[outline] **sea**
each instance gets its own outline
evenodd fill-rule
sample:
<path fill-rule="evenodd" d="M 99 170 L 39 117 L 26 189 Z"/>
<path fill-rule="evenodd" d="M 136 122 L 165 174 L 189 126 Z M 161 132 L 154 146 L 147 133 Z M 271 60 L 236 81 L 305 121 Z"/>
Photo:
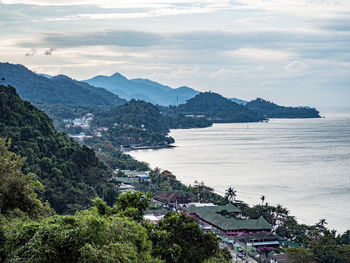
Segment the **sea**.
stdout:
<path fill-rule="evenodd" d="M 299 223 L 314 224 L 324 218 L 328 224 L 328 228 L 337 230 L 339 234 L 350 228 L 350 110 L 327 110 L 320 112 L 324 118 L 316 119 L 272 119 L 268 122 L 250 123 L 215 124 L 211 127 L 196 129 L 179 129 L 173 130 L 169 133 L 176 141 L 174 148 L 169 148 L 153 150 L 141 150 L 129 152 L 135 159 L 149 163 L 152 168 L 158 167 L 173 172 L 179 180 L 186 184 L 192 184 L 196 181 L 203 182 L 214 189 L 218 193 L 223 195 L 228 187 L 234 187 L 237 191 L 237 198 L 251 205 L 262 203 L 260 197 L 265 195 L 265 202 L 275 205 L 280 204 L 287 208 L 297 219 Z"/>

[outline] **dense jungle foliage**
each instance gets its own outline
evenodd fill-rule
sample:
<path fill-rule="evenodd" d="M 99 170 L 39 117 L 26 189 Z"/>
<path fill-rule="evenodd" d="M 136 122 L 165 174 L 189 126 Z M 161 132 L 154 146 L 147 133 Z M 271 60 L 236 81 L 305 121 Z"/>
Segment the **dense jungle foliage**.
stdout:
<path fill-rule="evenodd" d="M 178 111 L 184 114 L 188 114 L 203 115 L 210 120 L 214 122 L 255 122 L 265 120 L 265 118 L 259 113 L 250 111 L 250 110 L 243 106 L 231 101 L 216 93 L 208 92 L 204 92 L 206 93 L 201 93 L 190 99 L 184 104 L 178 105 Z"/>
<path fill-rule="evenodd" d="M 258 99 L 248 102 L 245 106 L 252 111 L 257 112 L 263 115 L 267 118 L 320 118 L 319 112 L 315 108 L 301 107 L 288 107 L 280 106 L 274 103 L 264 100 L 260 98 L 256 98 Z"/>
<path fill-rule="evenodd" d="M 0 137 L 11 139 L 11 151 L 26 158 L 23 168 L 25 174 L 32 172 L 36 175 L 38 179 L 43 185 L 45 189 L 42 194 L 45 200 L 48 200 L 53 208 L 59 213 L 69 213 L 86 208 L 89 204 L 91 199 L 97 196 L 104 198 L 109 203 L 113 202 L 116 196 L 116 192 L 115 185 L 106 181 L 110 174 L 108 167 L 97 158 L 93 150 L 79 144 L 68 138 L 66 135 L 58 133 L 54 128 L 51 121 L 46 114 L 37 109 L 28 102 L 21 100 L 13 87 L 0 86 Z"/>

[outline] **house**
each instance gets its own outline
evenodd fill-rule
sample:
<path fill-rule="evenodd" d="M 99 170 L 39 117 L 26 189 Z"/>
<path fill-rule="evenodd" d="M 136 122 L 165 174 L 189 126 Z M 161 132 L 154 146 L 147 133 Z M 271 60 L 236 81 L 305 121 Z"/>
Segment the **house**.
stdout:
<path fill-rule="evenodd" d="M 137 174 L 136 176 L 139 180 L 139 182 L 151 182 L 151 178 L 147 175 L 149 174 Z"/>
<path fill-rule="evenodd" d="M 250 234 L 254 234 L 262 232 L 271 232 L 272 226 L 262 217 L 255 219 L 242 219 L 242 214 L 240 210 L 232 204 L 230 204 L 223 206 L 207 206 L 201 207 L 191 206 L 186 209 L 186 214 L 192 217 L 197 221 L 205 225 L 209 225 L 230 237 L 241 235 L 246 233 Z"/>
<path fill-rule="evenodd" d="M 151 213 L 147 213 L 142 217 L 146 220 L 148 220 L 155 223 L 164 218 L 165 215 L 164 214 L 160 215 L 158 215 Z"/>
<path fill-rule="evenodd" d="M 128 191 L 134 192 L 135 191 L 135 187 L 129 184 L 127 184 L 121 183 L 118 188 L 119 191 L 123 193 L 127 192 Z"/>
<path fill-rule="evenodd" d="M 74 140 L 79 142 L 83 142 L 86 137 L 86 134 L 82 132 L 79 134 L 68 134 L 68 136 Z"/>
<path fill-rule="evenodd" d="M 76 126 L 81 126 L 83 124 L 83 120 L 81 118 L 77 118 L 73 120 L 73 125 Z"/>

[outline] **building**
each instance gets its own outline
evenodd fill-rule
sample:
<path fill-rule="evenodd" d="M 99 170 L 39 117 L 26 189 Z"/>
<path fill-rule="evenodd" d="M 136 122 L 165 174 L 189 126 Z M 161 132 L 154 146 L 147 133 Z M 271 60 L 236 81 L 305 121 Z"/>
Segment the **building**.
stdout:
<path fill-rule="evenodd" d="M 244 244 L 247 248 L 248 250 L 249 246 L 251 249 L 252 247 L 256 248 L 263 247 L 267 247 L 274 248 L 279 247 L 280 243 L 279 242 L 279 237 L 269 232 L 258 232 L 260 233 L 252 234 L 243 234 L 239 236 L 238 236 L 234 239 L 239 242 Z"/>
<path fill-rule="evenodd" d="M 133 185 L 121 183 L 118 188 L 119 191 L 123 193 L 127 192 L 128 191 L 134 192 L 135 191 L 135 187 Z"/>
<path fill-rule="evenodd" d="M 272 226 L 262 217 L 255 219 L 242 219 L 242 215 L 241 210 L 232 204 L 230 204 L 223 206 L 207 206 L 201 207 L 191 206 L 186 209 L 186 214 L 196 219 L 200 223 L 209 225 L 230 237 L 232 237 L 244 234 L 254 234 L 262 232 L 271 232 Z"/>
<path fill-rule="evenodd" d="M 74 140 L 79 142 L 83 142 L 86 137 L 87 137 L 85 133 L 81 132 L 80 134 L 68 134 L 68 136 Z"/>

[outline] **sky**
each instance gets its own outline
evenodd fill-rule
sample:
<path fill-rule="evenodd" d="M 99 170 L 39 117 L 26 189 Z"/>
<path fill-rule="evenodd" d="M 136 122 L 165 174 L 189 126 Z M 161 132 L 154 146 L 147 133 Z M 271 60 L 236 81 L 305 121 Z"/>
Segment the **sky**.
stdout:
<path fill-rule="evenodd" d="M 0 0 L 0 61 L 24 65 L 35 72 L 53 75 L 64 74 L 79 80 L 87 79 L 97 75 L 111 75 L 117 71 L 128 78 L 147 78 L 172 87 L 188 86 L 201 91 L 215 91 L 227 97 L 234 97 L 249 100 L 261 97 L 283 105 L 325 107 L 350 107 L 350 0 L 173 0 L 74 0 Z"/>

